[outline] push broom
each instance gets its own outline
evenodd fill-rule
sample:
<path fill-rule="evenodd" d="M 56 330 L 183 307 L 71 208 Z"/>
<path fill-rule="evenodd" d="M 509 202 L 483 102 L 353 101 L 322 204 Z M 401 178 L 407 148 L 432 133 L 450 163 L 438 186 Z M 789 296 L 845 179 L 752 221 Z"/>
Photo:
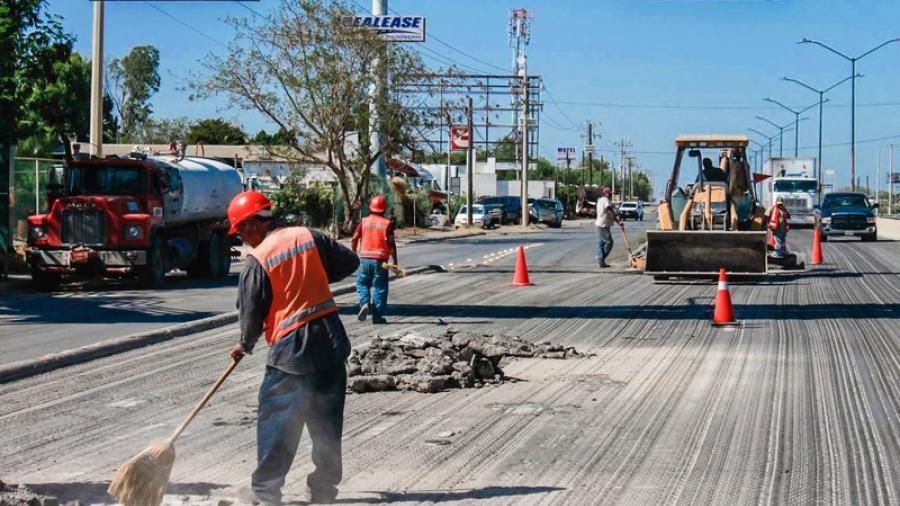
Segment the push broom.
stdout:
<path fill-rule="evenodd" d="M 167 490 L 170 475 L 175 459 L 174 443 L 215 393 L 238 364 L 241 359 L 235 359 L 221 375 L 188 416 L 178 427 L 169 438 L 155 442 L 140 453 L 120 466 L 110 483 L 107 491 L 114 498 L 125 506 L 158 506 Z"/>

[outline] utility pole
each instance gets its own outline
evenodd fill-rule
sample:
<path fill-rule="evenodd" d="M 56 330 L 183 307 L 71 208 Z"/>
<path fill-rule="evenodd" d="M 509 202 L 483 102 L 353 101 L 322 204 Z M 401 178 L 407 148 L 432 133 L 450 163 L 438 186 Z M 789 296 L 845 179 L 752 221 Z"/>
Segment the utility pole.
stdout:
<path fill-rule="evenodd" d="M 895 144 L 889 144 L 889 155 L 888 168 L 889 172 L 888 183 L 889 188 L 888 203 L 888 214 L 893 214 L 894 210 L 894 187 L 896 175 L 893 169 L 894 153 L 894 148 Z"/>
<path fill-rule="evenodd" d="M 522 227 L 527 228 L 529 219 L 528 210 L 528 152 L 529 146 L 528 131 L 529 109 L 529 81 L 524 63 L 521 70 L 522 74 L 523 108 L 521 119 L 522 145 L 522 176 L 521 180 L 522 184 L 521 211 L 521 223 Z"/>
<path fill-rule="evenodd" d="M 605 159 L 603 155 L 601 153 L 601 162 L 599 170 L 598 181 L 598 187 L 602 188 L 603 186 L 603 168 L 605 164 Z"/>
<path fill-rule="evenodd" d="M 467 118 L 468 132 L 467 159 L 467 226 L 472 226 L 473 222 L 473 210 L 472 208 L 474 200 L 473 196 L 474 188 L 473 179 L 474 181 L 474 151 L 473 119 L 473 98 L 469 96 L 467 102 Z"/>
<path fill-rule="evenodd" d="M 372 81 L 370 89 L 370 117 L 369 121 L 370 135 L 370 145 L 375 153 L 381 149 L 381 135 L 382 123 L 378 113 L 378 104 L 385 92 L 387 79 L 387 73 L 384 58 L 386 54 L 374 59 Z M 372 0 L 372 16 L 385 16 L 388 11 L 388 0 Z M 382 155 L 374 162 L 379 178 L 386 178 L 387 172 L 385 157 Z M 470 145 L 474 137 L 470 129 Z"/>
<path fill-rule="evenodd" d="M 90 154 L 102 158 L 103 135 L 102 131 L 103 101 L 102 90 L 103 66 L 104 12 L 104 1 L 94 1 L 93 16 L 91 88 L 90 117 Z"/>
<path fill-rule="evenodd" d="M 593 125 L 592 122 L 588 121 L 587 126 L 587 133 L 585 151 L 587 162 L 587 186 L 590 187 L 593 183 L 592 170 L 594 143 Z"/>
<path fill-rule="evenodd" d="M 570 177 L 569 177 L 571 166 L 571 159 L 568 154 L 568 149 L 566 152 L 566 213 L 568 213 L 571 204 L 570 201 L 571 186 L 570 185 Z"/>

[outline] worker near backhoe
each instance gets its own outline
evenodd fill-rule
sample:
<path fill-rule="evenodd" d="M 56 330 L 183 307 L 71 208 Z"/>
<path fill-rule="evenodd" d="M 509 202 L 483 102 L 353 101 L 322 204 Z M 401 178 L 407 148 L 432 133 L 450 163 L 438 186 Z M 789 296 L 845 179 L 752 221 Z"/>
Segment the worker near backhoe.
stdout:
<path fill-rule="evenodd" d="M 711 159 L 707 157 L 705 157 L 702 162 L 703 168 L 703 180 L 709 182 L 726 182 L 726 175 L 725 171 L 718 167 L 714 166 Z"/>
<path fill-rule="evenodd" d="M 784 206 L 784 197 L 778 196 L 774 205 L 769 214 L 768 228 L 773 235 L 775 242 L 775 249 L 774 256 L 780 258 L 785 256 L 789 253 L 786 247 L 786 236 L 789 229 L 789 224 L 790 214 Z"/>
<path fill-rule="evenodd" d="M 260 386 L 257 428 L 257 466 L 251 477 L 251 489 L 243 491 L 245 501 L 256 504 L 280 504 L 281 490 L 296 453 L 304 424 L 308 427 L 312 443 L 312 461 L 316 469 L 306 477 L 310 502 L 332 502 L 337 494 L 337 485 L 342 479 L 341 447 L 346 381 L 345 361 L 350 352 L 350 344 L 328 284 L 352 275 L 360 263 L 357 256 L 348 248 L 320 232 L 304 227 L 279 227 L 272 214 L 270 201 L 260 192 L 247 191 L 237 195 L 227 208 L 231 235 L 237 234 L 253 248 L 248 254 L 239 281 L 238 306 L 241 336 L 230 352 L 235 361 L 253 352 L 260 334 L 264 334 L 269 347 L 265 375 Z"/>
<path fill-rule="evenodd" d="M 385 197 L 378 195 L 371 199 L 369 209 L 371 214 L 361 220 L 351 239 L 352 250 L 360 256 L 360 265 L 357 275 L 357 287 L 359 308 L 358 321 L 365 321 L 370 312 L 373 324 L 386 324 L 384 316 L 387 304 L 389 288 L 388 271 L 385 264 L 389 259 L 393 260 L 394 265 L 398 265 L 393 223 L 384 216 L 387 207 Z"/>
<path fill-rule="evenodd" d="M 613 208 L 611 200 L 612 190 L 608 187 L 604 187 L 601 192 L 602 196 L 597 200 L 596 209 L 596 219 L 595 224 L 598 237 L 598 249 L 597 254 L 598 264 L 600 268 L 606 268 L 610 267 L 605 261 L 609 255 L 613 247 L 613 241 L 611 231 L 611 226 L 616 223 L 622 224 Z"/>

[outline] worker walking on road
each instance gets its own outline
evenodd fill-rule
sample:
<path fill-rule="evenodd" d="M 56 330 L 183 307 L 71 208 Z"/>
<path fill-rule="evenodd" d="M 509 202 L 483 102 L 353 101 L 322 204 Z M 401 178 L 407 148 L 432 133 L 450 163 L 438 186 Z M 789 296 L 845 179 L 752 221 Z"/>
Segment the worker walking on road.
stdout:
<path fill-rule="evenodd" d="M 780 258 L 785 256 L 789 253 L 786 247 L 786 236 L 789 229 L 789 224 L 790 214 L 784 206 L 784 197 L 778 196 L 774 205 L 769 214 L 769 218 L 768 227 L 772 234 L 775 240 L 775 249 L 774 256 Z"/>
<path fill-rule="evenodd" d="M 370 312 L 372 315 L 372 323 L 377 324 L 387 323 L 384 317 L 389 292 L 388 271 L 383 264 L 392 258 L 394 265 L 398 265 L 393 223 L 383 216 L 386 210 L 386 199 L 379 195 L 371 199 L 369 210 L 372 214 L 362 220 L 356 229 L 352 238 L 352 249 L 360 256 L 360 265 L 357 277 L 357 288 L 359 300 L 358 321 L 364 321 Z"/>
<path fill-rule="evenodd" d="M 596 218 L 595 225 L 597 230 L 598 240 L 598 250 L 597 255 L 598 263 L 600 268 L 606 268 L 611 267 L 606 263 L 606 259 L 609 255 L 613 247 L 613 241 L 611 231 L 611 226 L 616 223 L 622 224 L 612 206 L 611 198 L 612 192 L 609 187 L 602 188 L 602 196 L 597 200 L 596 209 Z"/>
<path fill-rule="evenodd" d="M 346 381 L 345 360 L 350 354 L 350 344 L 328 284 L 349 276 L 360 265 L 357 256 L 349 249 L 322 233 L 303 227 L 278 227 L 270 211 L 271 203 L 262 193 L 248 191 L 237 195 L 229 205 L 230 234 L 237 234 L 252 247 L 240 277 L 238 301 L 241 337 L 230 353 L 234 359 L 252 353 L 260 335 L 264 332 L 269 348 L 265 375 L 260 386 L 257 429 L 257 466 L 251 477 L 251 489 L 244 499 L 255 504 L 280 504 L 281 490 L 296 453 L 304 424 L 308 429 L 313 444 L 312 459 L 316 469 L 306 478 L 311 502 L 334 502 L 342 475 L 341 445 Z"/>

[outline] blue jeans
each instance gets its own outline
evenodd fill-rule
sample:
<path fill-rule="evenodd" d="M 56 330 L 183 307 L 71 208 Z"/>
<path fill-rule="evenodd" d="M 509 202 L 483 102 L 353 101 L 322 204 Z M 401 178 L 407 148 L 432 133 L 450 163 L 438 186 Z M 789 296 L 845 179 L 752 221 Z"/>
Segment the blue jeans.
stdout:
<path fill-rule="evenodd" d="M 597 227 L 598 243 L 597 258 L 599 264 L 604 264 L 613 247 L 613 241 L 611 231 L 609 228 L 601 228 Z"/>
<path fill-rule="evenodd" d="M 789 253 L 786 247 L 786 232 L 774 232 L 773 235 L 775 243 L 775 248 L 774 257 L 783 257 Z"/>
<path fill-rule="evenodd" d="M 388 285 L 388 271 L 382 265 L 383 261 L 367 258 L 361 258 L 356 283 L 360 307 L 370 304 L 371 300 L 371 313 L 373 317 L 380 317 L 384 315 L 387 303 L 389 290 Z M 370 297 L 370 289 L 372 293 Z"/>
<path fill-rule="evenodd" d="M 344 365 L 308 374 L 290 374 L 268 365 L 260 388 L 257 429 L 258 463 L 251 480 L 253 492 L 261 499 L 277 503 L 281 501 L 281 489 L 296 454 L 304 425 L 308 427 L 313 446 L 311 458 L 316 470 L 307 477 L 307 484 L 317 495 L 334 497 L 337 493 L 336 485 L 342 480 L 342 467 L 341 444 L 346 383 L 346 371 Z"/>

